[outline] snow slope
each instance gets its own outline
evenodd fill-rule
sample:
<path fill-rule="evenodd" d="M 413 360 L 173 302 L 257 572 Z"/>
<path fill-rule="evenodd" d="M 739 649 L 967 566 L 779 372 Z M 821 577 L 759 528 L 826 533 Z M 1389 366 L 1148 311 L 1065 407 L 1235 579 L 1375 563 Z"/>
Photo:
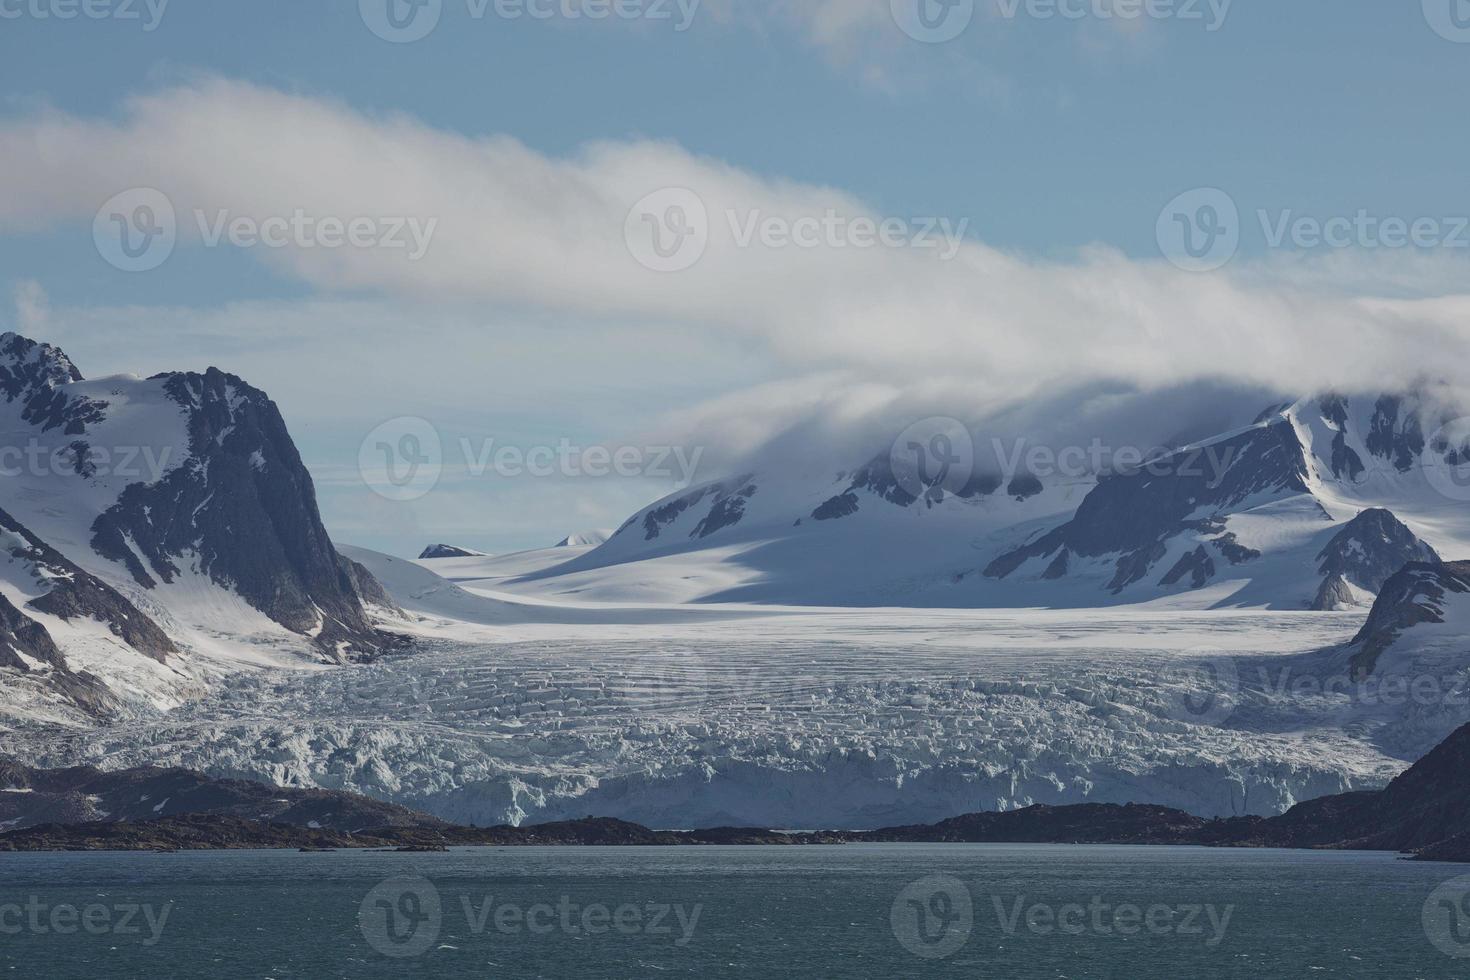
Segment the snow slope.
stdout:
<path fill-rule="evenodd" d="M 916 496 L 899 454 L 885 454 L 827 484 L 784 473 L 747 474 L 684 491 L 638 512 L 606 543 L 590 552 L 502 583 L 505 589 L 551 597 L 653 602 L 684 601 L 958 608 L 1075 608 L 1150 604 L 1171 608 L 1307 608 L 1324 601 L 1324 551 L 1365 510 L 1386 510 L 1416 541 L 1381 556 L 1380 564 L 1401 564 L 1427 546 L 1448 558 L 1470 554 L 1470 508 L 1462 488 L 1470 477 L 1470 450 L 1438 429 L 1457 412 L 1422 394 L 1308 398 L 1264 413 L 1256 423 L 1113 472 L 986 477 L 977 469 L 963 485 L 951 480 Z M 1348 583 L 1329 588 L 1331 604 L 1368 606 L 1373 589 Z"/>

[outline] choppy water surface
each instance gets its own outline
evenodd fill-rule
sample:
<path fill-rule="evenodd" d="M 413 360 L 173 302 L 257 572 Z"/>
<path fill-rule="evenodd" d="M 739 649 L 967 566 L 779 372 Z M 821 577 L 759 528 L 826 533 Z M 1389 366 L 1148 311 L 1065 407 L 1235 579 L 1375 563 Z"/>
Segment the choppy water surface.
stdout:
<path fill-rule="evenodd" d="M 1470 976 L 1470 868 L 1404 862 L 1391 855 L 1216 850 L 999 846 L 876 845 L 823 848 L 603 849 L 464 849 L 445 854 L 332 853 L 34 854 L 0 856 L 0 975 L 65 980 L 107 977 L 197 978 L 547 977 L 880 977 L 1127 978 L 1345 976 L 1359 979 Z"/>

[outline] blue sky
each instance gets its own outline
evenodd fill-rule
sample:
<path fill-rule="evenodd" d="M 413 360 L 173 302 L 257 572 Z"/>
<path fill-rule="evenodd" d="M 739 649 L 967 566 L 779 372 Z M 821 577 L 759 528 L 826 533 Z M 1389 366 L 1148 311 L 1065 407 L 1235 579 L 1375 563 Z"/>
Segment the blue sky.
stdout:
<path fill-rule="evenodd" d="M 965 33 L 947 44 L 921 44 L 898 29 L 888 0 L 705 0 L 682 33 L 670 21 L 472 18 L 464 0 L 445 0 L 440 24 L 420 42 L 389 44 L 368 30 L 356 1 L 168 4 L 153 31 L 141 20 L 38 17 L 58 0 L 8 0 L 0 24 L 0 144 L 18 157 L 0 220 L 0 262 L 16 299 L 13 326 L 46 331 L 90 373 L 224 366 L 275 395 L 320 483 L 324 515 L 338 538 L 404 553 L 440 537 L 495 551 L 529 547 L 620 518 L 673 486 L 671 479 L 483 477 L 451 472 L 423 499 L 386 502 L 355 477 L 359 445 L 372 427 L 405 413 L 430 419 L 450 445 L 463 438 L 527 447 L 560 442 L 702 446 L 709 471 L 822 413 L 892 421 L 878 406 L 930 402 L 975 371 L 940 379 L 935 364 L 1000 364 L 1019 396 L 1054 379 L 1044 358 L 1014 338 L 1029 320 L 1072 319 L 1078 340 L 1060 377 L 1075 382 L 1098 360 L 1103 374 L 1145 384 L 1201 372 L 1201 346 L 1157 344 L 1158 323 L 1198 336 L 1198 310 L 1229 309 L 1210 330 L 1283 316 L 1310 352 L 1356 296 L 1417 303 L 1459 294 L 1467 249 L 1450 240 L 1428 247 L 1273 248 L 1256 215 L 1436 219 L 1442 239 L 1470 209 L 1470 137 L 1459 105 L 1470 81 L 1470 45 L 1442 36 L 1451 0 L 1387 4 L 1370 0 L 1235 1 L 1213 31 L 1204 19 L 1103 17 L 1105 0 L 1076 1 L 1077 19 L 1002 14 L 987 0 Z M 934 290 L 906 258 L 862 269 L 782 254 L 720 277 L 715 253 L 675 285 L 609 264 L 547 223 L 601 219 L 577 201 L 697 183 L 701 196 L 792 214 L 828 201 L 881 216 L 950 218 L 983 249 L 944 272 L 964 295 L 924 308 Z M 138 275 L 103 262 L 91 236 L 92 214 L 110 194 L 146 184 L 199 207 L 351 208 L 342 201 L 431 201 L 441 235 L 414 274 L 374 266 L 324 267 L 312 257 L 183 243 L 161 268 Z M 1193 188 L 1223 188 L 1241 211 L 1239 255 L 1203 282 L 1161 260 L 1159 209 Z M 963 307 L 984 344 L 949 326 L 888 352 L 880 323 L 858 323 L 831 300 L 857 277 L 889 283 L 875 302 L 899 333 Z M 235 118 L 259 146 L 282 140 L 274 157 L 211 159 L 209 126 L 174 121 Z M 1073 295 L 1074 305 L 1032 311 L 1018 294 L 987 308 L 987 274 L 1019 293 L 1014 263 L 1034 292 Z M 47 158 L 43 120 L 63 118 L 85 130 L 64 167 Z M 1174 357 L 1129 375 L 1130 329 Z M 1285 379 L 1243 363 L 1217 366 L 1228 378 L 1271 386 Z M 332 147 L 317 142 L 336 119 L 351 120 Z M 1346 356 L 1321 368 L 1347 378 L 1358 365 Z M 253 197 L 252 167 L 274 190 Z M 162 164 L 146 148 L 155 138 L 168 145 Z M 1128 296 L 1098 298 L 1102 280 Z"/>

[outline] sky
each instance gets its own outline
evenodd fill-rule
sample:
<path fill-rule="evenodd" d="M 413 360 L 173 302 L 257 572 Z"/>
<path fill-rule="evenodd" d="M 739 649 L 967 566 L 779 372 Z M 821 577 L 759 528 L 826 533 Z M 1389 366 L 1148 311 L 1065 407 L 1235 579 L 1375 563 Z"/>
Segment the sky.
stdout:
<path fill-rule="evenodd" d="M 813 473 L 859 462 L 891 434 L 930 414 L 979 420 L 1074 389 L 1153 389 L 1205 382 L 1249 391 L 1296 393 L 1412 382 L 1428 372 L 1459 384 L 1466 360 L 1470 134 L 1461 104 L 1470 79 L 1470 3 L 1463 0 L 944 0 L 260 0 L 195 4 L 141 0 L 0 0 L 0 325 L 63 346 L 88 376 L 221 366 L 275 398 L 316 481 L 324 520 L 337 540 L 407 555 L 440 540 L 496 553 L 548 545 L 570 533 L 613 525 L 676 487 L 796 452 Z"/>

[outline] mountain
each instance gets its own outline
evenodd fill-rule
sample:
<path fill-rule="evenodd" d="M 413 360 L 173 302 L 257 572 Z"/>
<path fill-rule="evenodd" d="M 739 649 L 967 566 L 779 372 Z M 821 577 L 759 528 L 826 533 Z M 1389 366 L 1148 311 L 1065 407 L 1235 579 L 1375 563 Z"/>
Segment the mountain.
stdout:
<path fill-rule="evenodd" d="M 15 648 L 61 672 L 82 661 L 94 674 L 127 686 L 183 683 L 194 654 L 208 653 L 212 660 L 256 659 L 262 646 L 333 662 L 372 656 L 393 641 L 370 621 L 364 602 L 389 601 L 368 572 L 339 556 L 321 523 L 312 483 L 275 404 L 264 393 L 222 370 L 87 380 L 60 349 L 9 333 L 0 336 L 0 453 L 7 472 L 0 496 L 0 596 Z M 154 669 L 135 663 L 134 656 L 154 662 Z M 3 665 L 16 672 L 15 655 Z"/>
<path fill-rule="evenodd" d="M 583 548 L 600 546 L 608 540 L 614 532 L 610 530 L 594 530 L 581 532 L 567 536 L 557 543 L 555 547 L 560 548 Z"/>
<path fill-rule="evenodd" d="M 1229 607 L 1331 611 L 1365 607 L 1402 565 L 1470 552 L 1470 516 L 1456 482 L 1470 464 L 1470 446 L 1453 444 L 1441 432 L 1457 412 L 1429 391 L 1362 396 L 1330 395 L 1273 405 L 1248 424 L 1171 449 L 1103 455 L 1095 466 L 1057 466 L 1057 460 L 1084 457 L 1083 443 L 986 458 L 982 432 L 957 428 L 916 439 L 903 435 L 886 451 L 833 480 L 811 479 L 785 471 L 749 472 L 681 491 L 636 513 L 603 546 L 521 580 L 527 590 L 588 597 L 626 593 L 629 580 L 644 583 L 648 599 L 870 606 L 1070 608 L 1160 602 L 1183 608 Z M 1147 396 L 1136 396 L 1139 416 L 1149 414 Z"/>
<path fill-rule="evenodd" d="M 1427 649 L 1445 647 L 1462 649 L 1470 637 L 1470 562 L 1454 562 L 1442 564 L 1413 563 L 1405 566 L 1385 583 L 1363 626 L 1349 646 L 1353 675 L 1363 677 L 1381 670 L 1385 654 L 1393 651 L 1398 659 L 1424 659 Z"/>
<path fill-rule="evenodd" d="M 483 553 L 444 544 L 436 544 L 428 547 L 418 556 L 418 560 L 430 560 L 454 558 L 485 557 Z"/>

